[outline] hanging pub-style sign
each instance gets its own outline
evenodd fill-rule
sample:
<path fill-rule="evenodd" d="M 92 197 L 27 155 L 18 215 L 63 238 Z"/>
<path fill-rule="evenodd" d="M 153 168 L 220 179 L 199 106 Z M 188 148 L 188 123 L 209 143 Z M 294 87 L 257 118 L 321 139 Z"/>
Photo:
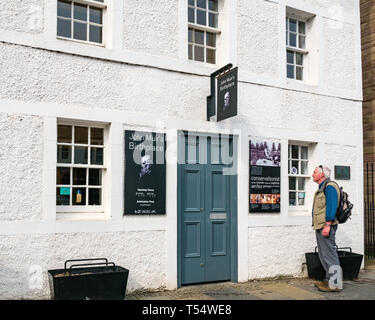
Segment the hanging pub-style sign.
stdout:
<path fill-rule="evenodd" d="M 125 177 L 124 190 L 125 194 L 124 198 L 125 202 L 124 214 L 138 214 L 142 215 L 165 214 L 166 210 L 166 175 L 165 152 L 166 141 L 164 133 L 133 131 L 127 130 L 125 133 Z"/>
<path fill-rule="evenodd" d="M 237 67 L 232 69 L 232 64 L 229 64 L 224 67 L 211 74 L 211 95 L 207 97 L 207 121 L 216 121 L 218 122 L 232 117 L 237 115 L 237 97 L 238 69 Z"/>

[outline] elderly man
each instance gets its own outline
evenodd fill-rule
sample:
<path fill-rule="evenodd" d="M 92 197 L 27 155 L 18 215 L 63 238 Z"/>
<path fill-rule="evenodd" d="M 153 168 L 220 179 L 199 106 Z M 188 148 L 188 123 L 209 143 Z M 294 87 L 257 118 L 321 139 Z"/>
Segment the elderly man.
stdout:
<path fill-rule="evenodd" d="M 320 291 L 330 292 L 341 291 L 342 289 L 342 273 L 336 249 L 335 236 L 337 229 L 336 211 L 338 206 L 340 192 L 337 184 L 330 180 L 330 176 L 331 170 L 327 167 L 321 165 L 316 167 L 312 175 L 313 181 L 320 185 L 314 196 L 312 218 L 313 216 L 313 227 L 315 231 L 317 241 L 319 258 L 326 272 L 326 280 L 316 283 L 316 285 Z"/>

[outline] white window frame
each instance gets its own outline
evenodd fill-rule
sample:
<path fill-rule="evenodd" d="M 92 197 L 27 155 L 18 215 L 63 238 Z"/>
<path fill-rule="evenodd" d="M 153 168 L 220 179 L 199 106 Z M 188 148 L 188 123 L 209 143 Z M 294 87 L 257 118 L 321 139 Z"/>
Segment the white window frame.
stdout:
<path fill-rule="evenodd" d="M 188 38 L 188 51 L 189 53 L 189 46 L 193 47 L 192 48 L 192 58 L 190 59 L 188 54 L 188 60 L 193 61 L 200 63 L 205 63 L 211 65 L 217 65 L 217 45 L 218 41 L 217 36 L 221 34 L 221 30 L 217 27 L 218 28 L 210 27 L 209 24 L 209 13 L 217 14 L 217 25 L 219 22 L 219 15 L 220 17 L 219 8 L 219 0 L 217 0 L 218 11 L 209 10 L 208 4 L 208 0 L 206 0 L 206 9 L 201 8 L 197 6 L 197 0 L 194 0 L 194 6 L 190 5 L 187 0 L 186 0 L 187 4 L 187 10 L 194 9 L 194 21 L 197 21 L 196 13 L 198 9 L 206 12 L 206 25 L 199 24 L 190 22 L 187 15 L 188 21 L 188 33 L 191 28 L 194 34 L 194 30 L 204 31 L 204 44 L 198 44 L 195 42 L 190 42 Z M 194 60 L 194 46 L 198 46 L 204 48 L 204 61 Z M 215 37 L 215 47 L 207 46 L 207 33 L 213 33 Z M 215 63 L 207 62 L 207 49 L 215 50 Z"/>
<path fill-rule="evenodd" d="M 57 174 L 57 167 L 63 167 L 72 168 L 70 172 L 70 178 L 71 184 L 67 185 L 59 185 L 56 180 L 55 190 L 59 187 L 66 187 L 73 188 L 72 179 L 73 181 L 73 168 L 87 168 L 86 177 L 86 185 L 82 185 L 81 188 L 86 188 L 86 205 L 57 205 L 55 198 L 56 212 L 59 213 L 104 213 L 106 205 L 105 201 L 106 199 L 106 189 L 107 181 L 106 183 L 108 150 L 108 126 L 99 123 L 82 121 L 71 121 L 67 120 L 61 121 L 61 120 L 57 122 L 56 131 L 58 130 L 58 126 L 63 125 L 72 126 L 72 139 L 71 143 L 62 143 L 58 142 L 58 135 L 56 141 L 56 150 L 58 145 L 68 145 L 72 147 L 71 159 L 71 163 L 57 163 L 57 153 L 56 156 L 56 176 Z M 97 147 L 102 147 L 97 145 L 91 145 L 90 136 L 91 131 L 90 128 L 103 128 L 103 165 L 90 165 L 90 146 Z M 74 146 L 88 146 L 88 164 L 74 164 Z M 74 144 L 74 127 L 88 127 L 88 144 Z M 89 169 L 102 169 L 102 183 L 101 187 L 97 186 L 89 186 Z M 89 188 L 101 188 L 101 205 L 88 205 Z M 73 192 L 71 192 L 70 203 L 72 203 Z"/>
<path fill-rule="evenodd" d="M 311 152 L 308 144 L 304 143 L 288 142 L 288 203 L 289 211 L 303 211 L 307 210 L 308 202 L 308 181 L 312 178 L 309 174 L 309 164 L 311 156 Z M 289 178 L 296 178 L 296 190 L 290 191 L 289 186 Z M 289 199 L 291 191 L 296 193 L 296 206 L 290 205 Z M 292 165 L 292 161 L 298 161 L 298 170 L 297 174 L 292 174 L 291 171 Z M 307 159 L 301 159 L 301 147 L 306 147 L 308 152 Z M 298 146 L 298 159 L 292 158 L 292 146 Z M 298 178 L 302 178 L 305 179 L 304 190 L 299 190 L 298 183 Z M 299 197 L 299 191 L 304 192 L 304 204 L 299 206 L 298 202 Z M 301 162 L 306 162 L 306 174 L 300 174 Z"/>
<path fill-rule="evenodd" d="M 305 81 L 306 77 L 305 73 L 306 67 L 305 61 L 309 51 L 307 45 L 308 44 L 307 40 L 308 36 L 307 31 L 307 20 L 303 18 L 297 16 L 291 15 L 287 15 L 286 18 L 285 30 L 286 34 L 286 56 L 288 56 L 288 51 L 293 52 L 293 64 L 288 62 L 286 59 L 286 67 L 293 65 L 293 69 L 294 77 L 289 79 L 287 71 L 286 75 L 288 80 L 294 80 L 298 81 L 303 82 Z M 296 20 L 296 32 L 289 31 L 290 19 Z M 296 33 L 296 47 L 290 45 L 290 33 Z M 305 41 L 305 48 L 299 48 L 299 37 L 304 35 Z M 299 29 L 299 22 L 303 22 L 305 25 L 305 34 L 300 34 Z M 302 64 L 296 64 L 296 58 L 297 54 L 302 54 Z M 302 79 L 297 79 L 297 67 L 302 68 Z"/>
<path fill-rule="evenodd" d="M 56 38 L 62 40 L 67 40 L 79 43 L 88 44 L 102 47 L 106 47 L 106 36 L 107 14 L 107 0 L 100 2 L 92 0 L 68 0 L 72 3 L 71 8 L 71 18 L 62 17 L 58 16 L 57 9 L 56 12 Z M 87 5 L 87 19 L 86 23 L 87 23 L 86 29 L 87 33 L 87 40 L 81 40 L 73 38 L 74 32 L 74 21 L 81 22 L 83 21 L 79 20 L 74 20 L 74 3 Z M 71 20 L 71 37 L 65 37 L 57 35 L 57 19 Z M 90 25 L 94 25 L 102 28 L 102 41 L 101 43 L 89 41 L 89 35 Z M 90 13 L 90 7 L 95 7 L 93 8 L 101 9 L 102 13 L 102 24 L 98 24 L 96 23 L 90 22 L 89 11 Z M 56 0 L 56 8 L 58 4 L 58 0 Z"/>

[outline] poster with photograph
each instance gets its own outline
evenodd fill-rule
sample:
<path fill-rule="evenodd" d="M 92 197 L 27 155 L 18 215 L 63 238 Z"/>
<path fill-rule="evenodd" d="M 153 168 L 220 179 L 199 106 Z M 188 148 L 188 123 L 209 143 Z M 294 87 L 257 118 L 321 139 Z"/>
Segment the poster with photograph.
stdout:
<path fill-rule="evenodd" d="M 249 209 L 249 213 L 280 213 L 280 168 L 281 146 L 280 142 L 268 140 L 253 139 L 249 141 L 250 155 L 250 162 Z"/>
<path fill-rule="evenodd" d="M 166 204 L 166 185 L 165 142 L 165 134 L 152 132 L 130 131 L 125 131 L 125 181 L 124 185 L 125 199 L 125 205 L 124 214 L 139 214 L 144 215 L 165 214 Z"/>

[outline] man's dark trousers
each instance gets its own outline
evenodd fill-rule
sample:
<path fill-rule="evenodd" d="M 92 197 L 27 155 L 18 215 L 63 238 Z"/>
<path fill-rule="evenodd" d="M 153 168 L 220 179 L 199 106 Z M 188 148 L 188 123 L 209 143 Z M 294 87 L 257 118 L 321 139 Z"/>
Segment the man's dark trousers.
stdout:
<path fill-rule="evenodd" d="M 340 282 L 341 283 L 337 283 L 337 281 L 333 281 L 333 277 L 331 280 L 334 286 L 342 287 L 342 271 L 337 269 L 340 264 L 338 256 L 336 249 L 335 236 L 338 227 L 339 226 L 335 225 L 330 227 L 329 237 L 325 237 L 321 234 L 323 229 L 316 230 L 316 236 L 318 248 L 318 254 L 321 262 L 326 272 L 326 280 L 329 281 L 330 279 L 337 272 L 341 273 L 335 276 L 339 278 Z M 330 268 L 334 266 L 334 268 Z"/>

